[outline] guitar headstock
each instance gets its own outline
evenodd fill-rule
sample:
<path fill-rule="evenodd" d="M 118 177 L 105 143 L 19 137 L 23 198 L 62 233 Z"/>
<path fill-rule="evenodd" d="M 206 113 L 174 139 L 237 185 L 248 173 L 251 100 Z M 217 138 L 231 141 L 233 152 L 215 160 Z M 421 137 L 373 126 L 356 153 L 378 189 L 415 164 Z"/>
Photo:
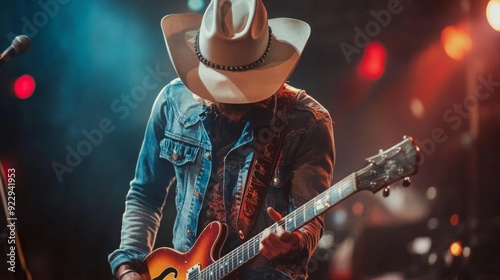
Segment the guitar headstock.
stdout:
<path fill-rule="evenodd" d="M 404 185 L 409 184 L 409 179 L 406 178 L 407 177 L 417 173 L 419 158 L 419 148 L 414 142 L 412 138 L 405 136 L 403 141 L 385 151 L 380 151 L 380 153 L 366 159 L 368 164 L 366 167 L 355 173 L 358 189 L 363 189 L 372 191 L 374 193 L 394 182 L 399 180 L 405 178 Z M 387 193 L 388 196 L 388 189 L 386 189 Z M 385 191 L 383 196 L 386 196 Z"/>

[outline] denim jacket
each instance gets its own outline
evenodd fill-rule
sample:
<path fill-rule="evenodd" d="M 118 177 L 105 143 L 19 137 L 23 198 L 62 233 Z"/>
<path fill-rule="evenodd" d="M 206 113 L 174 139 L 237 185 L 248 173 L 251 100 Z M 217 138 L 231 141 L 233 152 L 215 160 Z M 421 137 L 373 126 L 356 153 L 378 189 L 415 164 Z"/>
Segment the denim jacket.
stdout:
<path fill-rule="evenodd" d="M 173 228 L 173 248 L 182 252 L 188 251 L 193 245 L 198 234 L 198 218 L 212 170 L 212 147 L 208 132 L 212 123 L 208 117 L 209 107 L 198 97 L 189 91 L 179 79 L 175 79 L 160 92 L 153 106 L 138 159 L 134 178 L 131 182 L 125 205 L 125 210 L 122 223 L 120 247 L 108 256 L 113 273 L 123 263 L 138 265 L 153 248 L 167 194 L 173 185 L 175 190 L 175 205 L 177 213 Z M 335 155 L 332 122 L 329 113 L 312 98 L 303 92 L 298 96 L 294 109 L 288 117 L 289 123 L 282 149 L 282 153 L 271 184 L 253 230 L 254 234 L 262 231 L 273 223 L 264 210 L 270 205 L 284 216 L 320 193 L 331 185 Z M 319 216 L 299 229 L 305 240 L 303 252 L 289 261 L 273 264 L 274 268 L 293 279 L 305 279 L 307 275 L 307 264 L 315 249 L 323 230 L 323 217 Z M 254 152 L 252 144 L 253 136 L 252 124 L 248 120 L 241 135 L 224 159 L 225 172 L 238 172 L 235 190 L 243 191 L 249 167 Z"/>

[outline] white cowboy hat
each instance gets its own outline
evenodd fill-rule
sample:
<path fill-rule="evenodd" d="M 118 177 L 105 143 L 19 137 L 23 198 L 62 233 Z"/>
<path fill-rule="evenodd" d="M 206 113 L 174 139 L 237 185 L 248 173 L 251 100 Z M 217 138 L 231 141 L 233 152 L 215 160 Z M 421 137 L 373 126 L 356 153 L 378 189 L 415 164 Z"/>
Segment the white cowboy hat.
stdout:
<path fill-rule="evenodd" d="M 194 93 L 204 99 L 221 103 L 240 104 L 257 102 L 272 96 L 283 84 L 290 75 L 295 67 L 310 35 L 310 28 L 308 24 L 299 20 L 287 18 L 268 19 L 266 10 L 261 0 L 212 0 L 208 6 L 203 16 L 196 14 L 174 14 L 165 16 L 162 20 L 161 24 L 170 58 L 179 77 L 186 86 Z"/>

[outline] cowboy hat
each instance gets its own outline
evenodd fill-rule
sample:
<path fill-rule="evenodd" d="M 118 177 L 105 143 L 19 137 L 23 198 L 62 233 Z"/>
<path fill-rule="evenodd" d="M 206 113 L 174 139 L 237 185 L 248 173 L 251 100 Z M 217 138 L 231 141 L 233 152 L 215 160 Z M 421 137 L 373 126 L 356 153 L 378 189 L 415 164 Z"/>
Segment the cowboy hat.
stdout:
<path fill-rule="evenodd" d="M 290 75 L 295 67 L 310 35 L 310 28 L 308 24 L 299 20 L 287 18 L 268 19 L 266 10 L 261 0 L 211 0 L 203 16 L 196 14 L 177 14 L 167 15 L 162 19 L 161 24 L 168 52 L 173 65 L 179 77 L 189 90 L 202 98 L 219 103 L 241 104 L 258 102 L 271 96 L 279 89 Z"/>

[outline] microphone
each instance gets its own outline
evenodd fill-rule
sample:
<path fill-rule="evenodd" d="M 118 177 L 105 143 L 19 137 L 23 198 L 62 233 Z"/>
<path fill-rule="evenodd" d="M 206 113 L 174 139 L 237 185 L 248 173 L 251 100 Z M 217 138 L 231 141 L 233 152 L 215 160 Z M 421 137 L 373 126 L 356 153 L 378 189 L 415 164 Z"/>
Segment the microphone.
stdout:
<path fill-rule="evenodd" d="M 7 63 L 12 59 L 19 54 L 26 52 L 31 46 L 31 41 L 29 37 L 25 35 L 20 35 L 15 37 L 11 45 L 1 54 L 0 55 L 0 66 Z"/>

